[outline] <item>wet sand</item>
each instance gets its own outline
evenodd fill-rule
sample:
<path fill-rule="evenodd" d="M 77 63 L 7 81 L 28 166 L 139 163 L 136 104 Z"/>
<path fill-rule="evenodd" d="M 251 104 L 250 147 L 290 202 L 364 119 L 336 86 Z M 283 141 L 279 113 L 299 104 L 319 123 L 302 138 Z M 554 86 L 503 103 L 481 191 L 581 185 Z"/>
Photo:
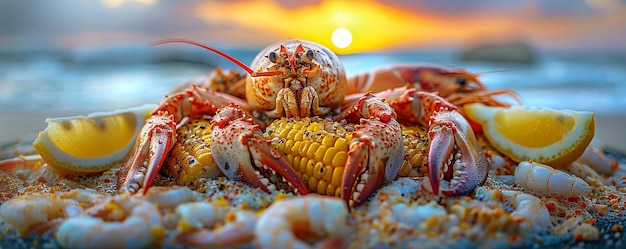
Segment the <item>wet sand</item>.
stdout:
<path fill-rule="evenodd" d="M 0 145 L 4 145 L 12 143 L 25 136 L 35 134 L 39 131 L 43 130 L 46 126 L 44 120 L 48 117 L 57 117 L 77 115 L 83 115 L 89 113 L 85 111 L 76 112 L 68 111 L 40 112 L 19 112 L 7 110 L 0 110 Z M 626 123 L 626 114 L 621 115 L 607 114 L 596 114 L 596 133 L 595 138 L 597 143 L 602 147 L 626 154 L 626 132 L 623 127 Z"/>

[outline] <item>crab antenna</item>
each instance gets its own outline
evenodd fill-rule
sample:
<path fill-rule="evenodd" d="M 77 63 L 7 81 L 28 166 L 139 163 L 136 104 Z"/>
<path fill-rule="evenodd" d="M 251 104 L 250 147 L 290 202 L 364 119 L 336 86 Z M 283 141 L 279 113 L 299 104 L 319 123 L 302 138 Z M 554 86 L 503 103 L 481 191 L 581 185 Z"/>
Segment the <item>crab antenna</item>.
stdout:
<path fill-rule="evenodd" d="M 206 49 L 215 53 L 229 60 L 239 66 L 253 77 L 266 76 L 270 76 L 281 75 L 282 73 L 281 71 L 259 72 L 255 72 L 249 67 L 240 61 L 233 57 L 219 50 L 200 43 L 192 40 L 184 39 L 172 38 L 174 39 L 167 39 L 155 41 L 150 43 L 151 46 L 154 46 L 169 43 L 184 43 L 197 46 Z"/>

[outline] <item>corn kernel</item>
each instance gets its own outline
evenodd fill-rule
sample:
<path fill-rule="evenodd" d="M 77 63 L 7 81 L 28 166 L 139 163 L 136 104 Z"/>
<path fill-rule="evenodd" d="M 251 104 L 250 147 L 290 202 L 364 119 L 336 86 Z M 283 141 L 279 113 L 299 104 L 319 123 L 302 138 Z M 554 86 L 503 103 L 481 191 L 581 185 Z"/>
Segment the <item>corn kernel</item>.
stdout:
<path fill-rule="evenodd" d="M 301 165 L 299 172 L 304 173 L 302 174 L 306 174 L 308 168 L 314 168 L 315 164 L 315 160 L 313 160 L 309 159 L 305 165 Z"/>
<path fill-rule="evenodd" d="M 293 138 L 297 141 L 303 141 L 304 139 L 304 130 L 297 129 L 296 131 L 299 131 L 296 134 L 295 138 Z"/>
<path fill-rule="evenodd" d="M 327 147 L 333 147 L 335 143 L 336 137 L 332 136 L 325 136 L 322 140 L 322 145 L 326 146 Z"/>
<path fill-rule="evenodd" d="M 316 190 L 318 179 L 316 179 L 313 177 L 309 177 L 308 185 L 309 189 L 314 190 L 316 192 L 317 192 Z"/>
<path fill-rule="evenodd" d="M 333 147 L 329 147 L 326 151 L 326 153 L 325 153 L 322 161 L 324 165 L 331 165 L 332 163 L 333 158 L 338 151 L 337 149 Z"/>
<path fill-rule="evenodd" d="M 212 153 L 210 152 L 206 153 L 204 153 L 197 156 L 198 161 L 203 165 L 216 165 L 212 156 Z"/>
<path fill-rule="evenodd" d="M 291 141 L 294 141 L 295 136 L 297 132 L 297 130 L 290 129 L 290 131 L 287 136 L 287 139 Z"/>
<path fill-rule="evenodd" d="M 299 164 L 299 167 L 292 167 L 298 171 L 301 171 L 302 168 L 306 169 L 306 167 L 309 163 L 313 163 L 313 160 L 310 160 L 306 157 L 301 157 Z"/>
<path fill-rule="evenodd" d="M 325 168 L 323 164 L 321 162 L 317 162 L 315 165 L 313 172 L 313 176 L 318 179 L 322 179 L 324 172 Z"/>
<path fill-rule="evenodd" d="M 326 191 L 325 195 L 327 195 L 331 196 L 335 195 L 335 190 L 336 192 L 337 187 L 333 185 L 328 185 Z"/>
<path fill-rule="evenodd" d="M 310 141 L 302 141 L 300 144 L 298 152 L 300 156 L 305 157 L 307 154 L 307 152 L 311 143 Z"/>
<path fill-rule="evenodd" d="M 323 179 L 327 182 L 331 182 L 332 178 L 333 170 L 335 167 L 329 166 L 325 166 L 324 168 L 324 172 L 322 178 Z"/>
<path fill-rule="evenodd" d="M 291 155 L 293 158 L 293 162 L 288 164 L 292 165 L 293 168 L 297 168 L 300 167 L 301 157 L 296 155 L 296 156 Z"/>
<path fill-rule="evenodd" d="M 294 141 L 290 139 L 285 142 L 285 148 L 284 153 L 289 154 L 289 153 L 291 149 L 294 145 Z"/>
<path fill-rule="evenodd" d="M 309 120 L 301 119 L 303 120 L 299 120 L 299 121 L 294 123 L 291 129 L 292 130 L 300 130 L 304 124 L 306 122 L 310 122 L 310 120 Z"/>
<path fill-rule="evenodd" d="M 293 165 L 294 159 L 294 155 L 290 154 L 287 154 L 285 157 L 286 161 L 291 165 Z"/>
<path fill-rule="evenodd" d="M 322 161 L 327 149 L 327 146 L 321 145 L 317 150 L 314 157 L 316 161 Z"/>
<path fill-rule="evenodd" d="M 321 194 L 325 194 L 327 190 L 328 183 L 322 179 L 319 179 L 317 183 L 317 190 L 316 192 Z"/>
<path fill-rule="evenodd" d="M 317 122 L 313 122 L 315 123 L 310 123 L 308 127 L 305 129 L 308 131 L 319 131 L 320 129 L 320 124 Z"/>
<path fill-rule="evenodd" d="M 345 165 L 347 161 L 347 152 L 345 151 L 338 151 L 332 159 L 331 165 L 334 167 L 340 167 L 345 166 Z"/>
<path fill-rule="evenodd" d="M 211 152 L 210 147 L 206 146 L 205 146 L 202 148 L 196 149 L 194 153 L 192 150 L 192 152 L 196 157 L 200 155 L 206 154 L 210 154 Z"/>
<path fill-rule="evenodd" d="M 279 137 L 284 139 L 287 138 L 290 131 L 290 129 L 282 129 L 280 132 Z"/>
<path fill-rule="evenodd" d="M 344 168 L 345 167 L 337 167 L 335 168 L 334 168 L 331 181 L 331 184 L 335 186 L 340 186 L 343 174 Z"/>
<path fill-rule="evenodd" d="M 288 153 L 293 154 L 297 154 L 299 153 L 299 149 L 301 145 L 302 141 L 295 141 L 293 147 L 290 147 L 290 152 Z"/>
<path fill-rule="evenodd" d="M 348 151 L 348 147 L 349 148 L 347 140 L 344 138 L 338 138 L 335 142 L 334 147 L 338 149 L 340 151 Z"/>
<path fill-rule="evenodd" d="M 318 148 L 322 145 L 319 143 L 315 142 L 310 145 L 309 144 L 309 149 L 307 151 L 307 157 L 311 158 L 315 158 L 315 156 L 317 152 Z"/>
<path fill-rule="evenodd" d="M 306 171 L 306 175 L 313 177 L 314 176 L 314 172 L 315 164 L 309 164 L 311 165 L 307 165 Z"/>

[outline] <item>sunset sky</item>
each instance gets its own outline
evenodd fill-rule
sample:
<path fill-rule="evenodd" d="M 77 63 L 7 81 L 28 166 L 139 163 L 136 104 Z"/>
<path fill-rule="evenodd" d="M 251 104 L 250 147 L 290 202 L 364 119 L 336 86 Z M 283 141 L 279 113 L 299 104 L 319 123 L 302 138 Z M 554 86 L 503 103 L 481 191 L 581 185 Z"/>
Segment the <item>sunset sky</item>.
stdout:
<path fill-rule="evenodd" d="M 551 1 L 513 0 L 504 1 L 498 0 L 469 1 L 461 0 L 435 1 L 414 0 L 386 1 L 348 1 L 312 0 L 292 2 L 287 0 L 265 1 L 219 1 L 109 0 L 94 1 L 72 0 L 40 1 L 32 0 L 0 0 L 0 48 L 50 46 L 67 48 L 92 45 L 96 46 L 123 43 L 145 43 L 158 39 L 177 37 L 193 39 L 219 46 L 261 47 L 281 39 L 292 38 L 306 39 L 321 43 L 340 53 L 347 53 L 380 50 L 460 47 L 478 42 L 496 42 L 519 38 L 541 48 L 555 49 L 626 48 L 626 3 L 621 0 L 555 0 Z M 339 29 L 333 39 L 333 32 Z"/>

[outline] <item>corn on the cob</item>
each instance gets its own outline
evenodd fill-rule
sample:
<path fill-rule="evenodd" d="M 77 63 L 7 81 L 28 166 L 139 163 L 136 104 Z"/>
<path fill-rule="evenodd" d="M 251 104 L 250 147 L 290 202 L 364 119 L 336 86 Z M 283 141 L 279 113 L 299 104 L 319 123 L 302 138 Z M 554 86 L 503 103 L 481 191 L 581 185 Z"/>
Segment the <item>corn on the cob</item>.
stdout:
<path fill-rule="evenodd" d="M 352 135 L 355 125 L 344 121 L 338 122 L 328 119 L 316 117 L 298 119 L 284 118 L 272 122 L 266 129 L 264 136 L 272 141 L 272 145 L 293 167 L 299 174 L 300 178 L 306 183 L 311 190 L 319 194 L 339 196 L 341 190 L 340 185 Z"/>
<path fill-rule="evenodd" d="M 404 143 L 404 162 L 397 176 L 408 177 L 420 177 L 428 175 L 428 168 L 427 164 L 429 139 L 428 134 L 428 130 L 419 126 L 408 126 L 402 125 L 402 132 Z"/>
<path fill-rule="evenodd" d="M 173 146 L 165 166 L 162 171 L 168 176 L 177 179 L 177 184 L 182 185 L 192 184 L 196 179 L 205 178 L 216 178 L 223 175 L 215 162 L 210 151 L 211 133 L 210 121 L 205 119 L 194 119 L 177 129 L 177 141 Z"/>
<path fill-rule="evenodd" d="M 356 125 L 343 122 L 337 122 L 330 119 L 324 119 L 317 117 L 296 119 L 283 118 L 275 121 L 268 126 L 264 135 L 267 139 L 271 139 L 273 147 L 291 164 L 311 190 L 320 194 L 340 196 L 340 185 L 352 135 Z M 398 176 L 423 176 L 427 175 L 428 131 L 418 126 L 403 126 L 402 132 L 404 141 L 405 159 Z"/>

